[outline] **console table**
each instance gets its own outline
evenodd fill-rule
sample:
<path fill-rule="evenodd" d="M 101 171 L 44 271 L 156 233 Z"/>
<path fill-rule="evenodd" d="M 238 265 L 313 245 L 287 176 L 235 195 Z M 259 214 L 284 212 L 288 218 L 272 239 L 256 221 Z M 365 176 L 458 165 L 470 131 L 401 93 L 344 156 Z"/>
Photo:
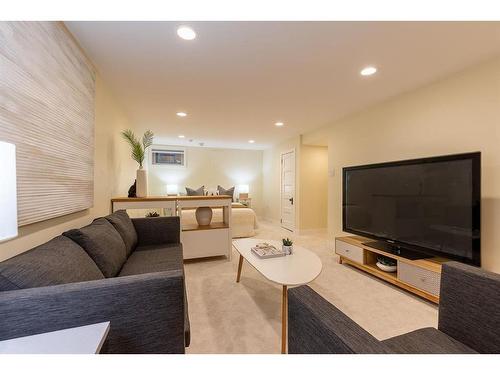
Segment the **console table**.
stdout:
<path fill-rule="evenodd" d="M 232 240 L 231 225 L 231 208 L 232 200 L 230 196 L 193 196 L 191 197 L 179 197 L 177 204 L 177 214 L 181 220 L 181 241 L 183 245 L 184 259 L 190 259 L 217 256 L 226 256 L 231 259 Z M 187 224 L 182 225 L 182 220 L 183 210 L 199 208 L 197 207 L 204 207 L 219 208 L 223 209 L 222 222 L 216 222 L 212 221 L 209 225 Z"/>
<path fill-rule="evenodd" d="M 232 241 L 231 224 L 231 208 L 232 200 L 230 196 L 222 195 L 216 196 L 173 196 L 134 198 L 120 197 L 111 199 L 111 212 L 123 209 L 138 209 L 157 208 L 168 209 L 172 215 L 181 217 L 181 240 L 183 247 L 184 259 L 189 259 L 218 256 L 226 256 L 229 260 L 231 257 Z M 218 222 L 212 221 L 209 225 L 203 226 L 195 224 L 182 224 L 182 211 L 188 209 L 195 209 L 199 207 L 221 208 L 223 210 L 222 221 Z"/>
<path fill-rule="evenodd" d="M 441 267 L 448 259 L 437 257 L 416 260 L 412 260 L 365 245 L 370 239 L 358 236 L 347 236 L 345 237 L 337 237 L 335 243 L 335 252 L 339 257 L 339 262 L 347 264 L 357 268 L 417 295 L 435 303 L 439 303 L 439 298 L 441 275 Z M 376 266 L 378 255 L 382 255 L 393 259 L 397 261 L 397 272 L 392 273 L 383 271 Z"/>
<path fill-rule="evenodd" d="M 170 211 L 172 215 L 176 215 L 176 203 L 179 197 L 151 197 L 137 198 L 120 197 L 116 198 L 111 198 L 111 211 L 114 212 L 118 210 L 125 209 L 144 209 L 159 208 L 166 209 Z"/>

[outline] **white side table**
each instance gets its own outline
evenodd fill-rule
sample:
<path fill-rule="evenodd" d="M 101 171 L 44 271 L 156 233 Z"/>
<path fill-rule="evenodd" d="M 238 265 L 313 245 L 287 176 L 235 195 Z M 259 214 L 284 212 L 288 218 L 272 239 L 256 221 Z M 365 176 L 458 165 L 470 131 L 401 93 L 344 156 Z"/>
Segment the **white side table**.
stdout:
<path fill-rule="evenodd" d="M 95 324 L 78 327 L 18 338 L 2 341 L 0 341 L 0 354 L 98 354 L 100 351 L 109 331 L 110 322 L 104 322 Z"/>

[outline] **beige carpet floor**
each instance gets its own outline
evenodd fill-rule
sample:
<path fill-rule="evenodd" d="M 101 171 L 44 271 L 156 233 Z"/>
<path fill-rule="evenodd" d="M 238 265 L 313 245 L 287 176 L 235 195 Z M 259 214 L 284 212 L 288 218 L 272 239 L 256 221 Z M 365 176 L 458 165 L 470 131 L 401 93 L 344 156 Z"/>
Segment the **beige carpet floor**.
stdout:
<path fill-rule="evenodd" d="M 186 262 L 185 266 L 191 328 L 191 344 L 187 353 L 279 353 L 281 332 L 281 287 L 268 281 L 247 263 L 243 264 L 242 278 L 238 285 L 235 281 L 237 269 L 238 256 L 233 247 L 232 261 L 222 258 Z M 393 286 L 346 265 L 340 265 L 334 251 L 334 241 L 322 231 L 318 231 L 304 235 L 293 235 L 270 223 L 262 222 L 255 238 L 278 240 L 285 236 L 291 236 L 297 244 L 313 251 L 321 258 L 323 265 L 322 273 L 310 286 L 378 339 L 384 339 L 420 328 L 437 325 L 437 310 L 436 306 Z"/>

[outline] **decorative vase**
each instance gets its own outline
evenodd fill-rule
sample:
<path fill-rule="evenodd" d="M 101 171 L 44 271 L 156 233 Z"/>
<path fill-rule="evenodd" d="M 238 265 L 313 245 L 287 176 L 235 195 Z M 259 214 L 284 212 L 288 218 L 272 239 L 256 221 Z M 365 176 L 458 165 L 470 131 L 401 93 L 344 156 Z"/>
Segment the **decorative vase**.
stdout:
<path fill-rule="evenodd" d="M 212 219 L 212 215 L 213 213 L 211 208 L 209 207 L 198 207 L 196 210 L 195 214 L 198 224 L 204 226 L 209 225 Z"/>
<path fill-rule="evenodd" d="M 146 170 L 141 167 L 141 168 L 137 170 L 136 187 L 136 196 L 139 197 L 147 197 L 148 191 L 147 170 Z"/>
<path fill-rule="evenodd" d="M 293 251 L 293 245 L 291 246 L 282 245 L 282 250 L 285 254 L 286 255 L 291 255 Z"/>

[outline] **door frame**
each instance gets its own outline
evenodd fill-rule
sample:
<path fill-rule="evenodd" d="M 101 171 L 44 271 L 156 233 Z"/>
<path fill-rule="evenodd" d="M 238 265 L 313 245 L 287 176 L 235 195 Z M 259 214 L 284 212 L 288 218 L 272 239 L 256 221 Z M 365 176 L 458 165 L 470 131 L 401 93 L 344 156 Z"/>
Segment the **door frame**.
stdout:
<path fill-rule="evenodd" d="M 297 199 L 297 164 L 296 149 L 292 148 L 287 150 L 280 152 L 280 183 L 279 187 L 280 193 L 280 227 L 284 229 L 292 232 L 292 233 L 296 231 L 297 223 L 296 207 Z M 285 228 L 282 225 L 282 213 L 283 193 L 282 186 L 283 180 L 282 182 L 283 170 L 283 156 L 290 153 L 293 153 L 294 165 L 294 192 L 293 201 L 294 199 L 293 208 L 293 212 L 294 222 L 293 229 Z"/>

